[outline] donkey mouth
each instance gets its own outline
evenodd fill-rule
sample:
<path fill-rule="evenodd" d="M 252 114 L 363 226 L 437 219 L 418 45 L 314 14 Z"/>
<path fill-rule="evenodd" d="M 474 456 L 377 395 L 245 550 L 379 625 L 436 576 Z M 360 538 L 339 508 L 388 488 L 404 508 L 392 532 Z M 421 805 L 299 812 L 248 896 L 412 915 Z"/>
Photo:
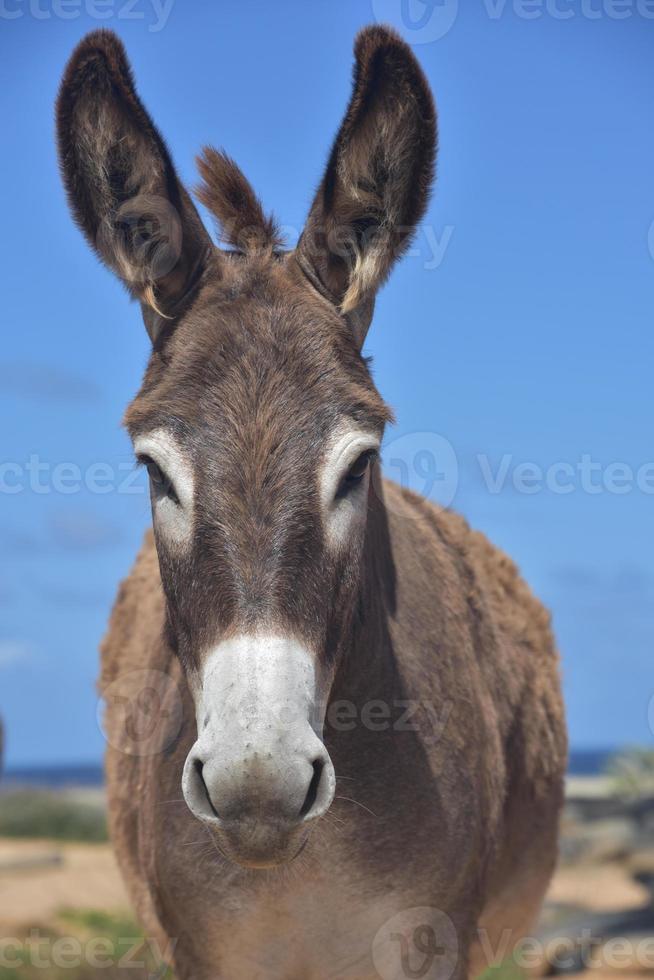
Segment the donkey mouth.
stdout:
<path fill-rule="evenodd" d="M 292 862 L 303 853 L 308 843 L 310 835 L 309 828 L 293 828 L 290 833 L 286 828 L 245 820 L 234 826 L 223 826 L 219 829 L 213 828 L 212 835 L 220 852 L 227 860 L 242 867 L 255 870 L 269 870 Z"/>

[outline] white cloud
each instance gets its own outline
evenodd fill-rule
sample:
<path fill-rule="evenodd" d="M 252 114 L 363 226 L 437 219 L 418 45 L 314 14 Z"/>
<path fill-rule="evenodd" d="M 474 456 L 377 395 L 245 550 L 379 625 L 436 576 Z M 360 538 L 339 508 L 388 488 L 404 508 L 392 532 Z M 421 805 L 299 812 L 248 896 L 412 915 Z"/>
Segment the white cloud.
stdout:
<path fill-rule="evenodd" d="M 14 664 L 30 657 L 31 651 L 27 644 L 18 640 L 0 640 L 0 669 Z"/>

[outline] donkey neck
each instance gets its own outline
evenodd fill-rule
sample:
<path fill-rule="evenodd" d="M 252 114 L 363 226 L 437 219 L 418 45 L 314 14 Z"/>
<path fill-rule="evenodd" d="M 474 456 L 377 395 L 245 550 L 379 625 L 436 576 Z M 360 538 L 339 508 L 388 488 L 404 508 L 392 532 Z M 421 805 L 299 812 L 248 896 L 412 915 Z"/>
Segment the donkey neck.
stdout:
<path fill-rule="evenodd" d="M 391 546 L 386 508 L 384 501 L 382 480 L 376 475 L 374 486 L 371 490 L 369 516 L 362 563 L 362 575 L 351 627 L 330 695 L 331 704 L 340 699 L 360 705 L 372 699 L 386 697 L 396 687 L 397 667 L 387 620 L 395 613 L 396 597 L 396 575 Z"/>

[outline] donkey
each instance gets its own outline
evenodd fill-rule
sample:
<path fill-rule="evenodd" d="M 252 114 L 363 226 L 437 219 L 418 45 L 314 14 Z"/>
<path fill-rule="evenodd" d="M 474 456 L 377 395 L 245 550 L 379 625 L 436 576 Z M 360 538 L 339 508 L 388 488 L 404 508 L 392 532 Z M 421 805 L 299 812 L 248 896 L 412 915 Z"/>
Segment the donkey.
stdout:
<path fill-rule="evenodd" d="M 121 41 L 105 29 L 88 35 L 77 47 L 65 71 L 56 107 L 60 164 L 72 212 L 91 245 L 139 301 L 152 348 L 142 385 L 124 420 L 139 460 L 149 473 L 153 526 L 118 597 L 102 649 L 101 690 L 107 702 L 107 773 L 111 836 L 132 900 L 147 933 L 161 943 L 181 980 L 354 980 L 467 977 L 510 950 L 533 924 L 554 865 L 567 750 L 558 663 L 547 614 L 509 560 L 456 515 L 380 478 L 380 444 L 391 413 L 378 392 L 361 351 L 377 291 L 408 244 L 428 202 L 436 151 L 436 114 L 427 82 L 409 47 L 391 29 L 373 25 L 356 39 L 353 93 L 298 245 L 283 251 L 277 229 L 234 161 L 211 147 L 202 151 L 198 197 L 217 220 L 225 249 L 215 247 L 174 168 L 168 149 L 140 101 Z M 139 741 L 134 729 L 140 707 L 156 733 Z"/>

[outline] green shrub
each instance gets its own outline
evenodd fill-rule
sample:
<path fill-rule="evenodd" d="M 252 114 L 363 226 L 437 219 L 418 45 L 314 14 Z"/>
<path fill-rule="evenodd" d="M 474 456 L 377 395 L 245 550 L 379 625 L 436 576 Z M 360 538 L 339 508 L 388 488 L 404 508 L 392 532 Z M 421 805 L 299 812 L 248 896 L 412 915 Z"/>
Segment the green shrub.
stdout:
<path fill-rule="evenodd" d="M 485 972 L 478 977 L 478 980 L 525 980 L 525 973 L 516 964 L 511 958 L 496 966 L 488 968 Z"/>
<path fill-rule="evenodd" d="M 629 799 L 639 799 L 654 796 L 654 749 L 641 747 L 626 748 L 609 759 L 606 768 L 606 774 L 612 779 L 615 792 L 621 797 Z"/>
<path fill-rule="evenodd" d="M 66 795 L 40 790 L 4 791 L 0 796 L 0 836 L 10 837 L 41 838 L 86 842 L 101 842 L 108 840 L 105 811 L 103 805 L 80 801 Z"/>
<path fill-rule="evenodd" d="M 11 948 L 5 951 L 6 961 L 11 960 L 15 965 L 0 967 L 0 980 L 97 980 L 98 976 L 106 980 L 174 980 L 172 972 L 159 962 L 144 939 L 142 931 L 133 919 L 126 914 L 110 914 L 105 911 L 89 909 L 64 909 L 58 913 L 54 924 L 26 929 L 21 937 L 11 942 Z M 98 954 L 97 946 L 92 950 L 92 942 L 106 939 L 107 944 L 101 968 L 92 958 Z M 67 962 L 62 961 L 62 943 L 66 943 Z"/>

